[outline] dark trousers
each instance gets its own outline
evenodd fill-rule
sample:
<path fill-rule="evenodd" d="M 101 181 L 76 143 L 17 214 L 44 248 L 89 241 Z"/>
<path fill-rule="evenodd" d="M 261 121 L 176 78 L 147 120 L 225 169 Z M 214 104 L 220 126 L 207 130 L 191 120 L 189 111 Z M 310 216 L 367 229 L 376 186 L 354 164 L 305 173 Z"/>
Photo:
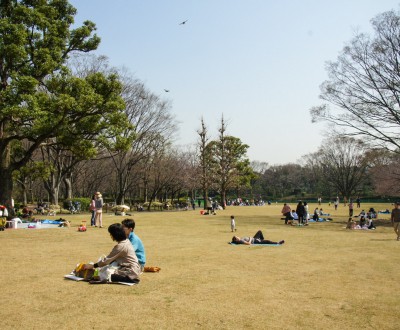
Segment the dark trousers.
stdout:
<path fill-rule="evenodd" d="M 260 230 L 252 237 L 256 240 L 264 240 L 264 238 L 263 234 L 261 230 Z"/>
<path fill-rule="evenodd" d="M 253 236 L 254 238 L 254 244 L 277 244 L 279 243 L 275 242 L 269 240 L 265 240 L 262 232 L 260 230 Z"/>
<path fill-rule="evenodd" d="M 289 223 L 288 222 L 288 220 L 293 220 L 293 217 L 292 217 L 290 212 L 288 212 L 284 214 L 285 216 L 285 224 Z"/>
<path fill-rule="evenodd" d="M 91 226 L 95 226 L 95 218 L 96 212 L 95 211 L 91 211 L 92 215 L 91 213 Z"/>
<path fill-rule="evenodd" d="M 135 280 L 130 279 L 129 277 L 116 274 L 112 274 L 111 277 L 111 282 L 121 282 L 132 283 L 136 283 L 140 281 L 137 279 L 133 279 Z"/>

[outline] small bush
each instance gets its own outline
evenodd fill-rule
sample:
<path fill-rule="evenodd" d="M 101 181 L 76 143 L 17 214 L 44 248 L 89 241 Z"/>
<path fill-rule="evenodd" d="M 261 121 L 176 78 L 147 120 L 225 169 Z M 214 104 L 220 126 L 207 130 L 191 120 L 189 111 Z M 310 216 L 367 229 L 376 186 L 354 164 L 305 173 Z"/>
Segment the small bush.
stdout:
<path fill-rule="evenodd" d="M 72 203 L 77 202 L 79 202 L 81 205 L 81 211 L 87 211 L 89 208 L 91 200 L 91 198 L 74 198 L 72 199 L 67 199 L 63 201 L 63 208 L 67 210 L 69 209 L 69 204 L 72 200 Z"/>

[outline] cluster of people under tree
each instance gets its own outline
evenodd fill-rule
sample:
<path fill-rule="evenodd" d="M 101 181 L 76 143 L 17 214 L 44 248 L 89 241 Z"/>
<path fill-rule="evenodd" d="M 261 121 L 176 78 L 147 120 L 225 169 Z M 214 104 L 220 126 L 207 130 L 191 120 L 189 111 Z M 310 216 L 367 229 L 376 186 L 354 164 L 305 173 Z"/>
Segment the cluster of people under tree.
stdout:
<path fill-rule="evenodd" d="M 47 203 L 42 202 L 38 202 L 37 207 L 35 209 L 38 215 L 39 214 L 44 215 L 45 213 L 49 208 L 47 204 Z"/>
<path fill-rule="evenodd" d="M 204 215 L 208 215 L 211 214 L 216 215 L 216 210 L 221 208 L 222 209 L 219 205 L 218 201 L 216 200 L 214 200 L 210 197 L 209 197 L 206 202 L 206 213 L 205 211 Z"/>
<path fill-rule="evenodd" d="M 227 201 L 226 205 L 231 206 L 261 206 L 265 205 L 265 203 L 261 198 L 259 199 L 251 200 L 249 201 L 248 199 L 244 200 L 241 198 L 237 198 L 233 200 L 227 200 Z"/>

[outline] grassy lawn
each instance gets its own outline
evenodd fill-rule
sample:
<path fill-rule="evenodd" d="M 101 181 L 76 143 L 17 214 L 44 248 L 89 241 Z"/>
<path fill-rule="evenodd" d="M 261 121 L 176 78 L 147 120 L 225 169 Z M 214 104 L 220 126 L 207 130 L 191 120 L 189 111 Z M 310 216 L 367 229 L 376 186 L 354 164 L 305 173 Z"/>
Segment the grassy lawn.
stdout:
<path fill-rule="evenodd" d="M 72 228 L 42 229 L 8 229 L 0 234 L 3 270 L 0 274 L 1 302 L 0 316 L 2 329 L 210 329 L 399 329 L 398 309 L 400 304 L 399 285 L 399 253 L 400 245 L 390 224 L 389 215 L 378 215 L 381 220 L 375 231 L 344 230 L 348 211 L 342 204 L 337 211 L 325 204 L 323 210 L 332 214 L 333 222 L 313 223 L 306 227 L 285 226 L 280 213 L 283 204 L 259 207 L 229 207 L 216 215 L 202 216 L 197 211 L 134 213 L 136 232 L 145 244 L 148 265 L 161 267 L 160 273 L 143 273 L 139 285 L 130 287 L 121 285 L 92 285 L 63 279 L 63 275 L 69 273 L 78 262 L 96 261 L 101 254 L 107 254 L 114 245 L 106 229 L 89 228 L 87 232 L 78 232 L 77 227 L 82 219 L 89 220 L 89 214 L 61 216 L 72 220 Z M 235 215 L 238 236 L 251 236 L 260 228 L 268 240 L 283 240 L 287 243 L 281 246 L 233 246 L 226 243 L 233 237 L 230 228 L 230 215 Z M 104 214 L 105 226 L 125 219 L 120 216 Z M 367 211 L 371 205 L 377 210 L 393 207 L 389 204 L 361 205 Z M 309 204 L 310 213 L 316 204 Z"/>

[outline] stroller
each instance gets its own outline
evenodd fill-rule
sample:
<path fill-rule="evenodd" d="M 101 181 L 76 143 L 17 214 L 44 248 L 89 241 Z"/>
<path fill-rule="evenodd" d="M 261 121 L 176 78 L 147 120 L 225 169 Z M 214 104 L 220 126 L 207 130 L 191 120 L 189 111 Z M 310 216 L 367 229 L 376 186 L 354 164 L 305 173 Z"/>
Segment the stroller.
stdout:
<path fill-rule="evenodd" d="M 69 200 L 69 205 L 68 210 L 69 210 L 71 214 L 77 214 L 81 212 L 81 203 L 77 201 L 74 202 L 70 201 Z"/>

